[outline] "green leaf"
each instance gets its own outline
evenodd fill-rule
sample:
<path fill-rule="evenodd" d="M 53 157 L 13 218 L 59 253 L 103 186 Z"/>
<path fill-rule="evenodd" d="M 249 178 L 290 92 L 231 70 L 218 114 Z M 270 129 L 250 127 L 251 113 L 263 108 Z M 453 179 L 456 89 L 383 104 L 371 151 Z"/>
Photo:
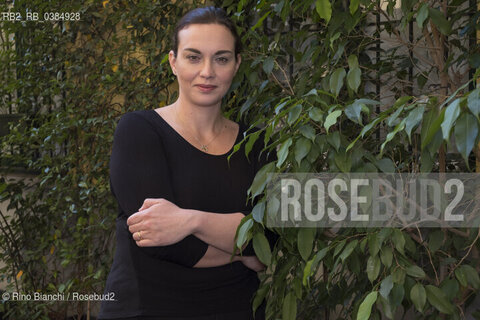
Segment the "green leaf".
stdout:
<path fill-rule="evenodd" d="M 257 132 L 252 133 L 249 137 L 247 142 L 245 145 L 245 155 L 248 157 L 249 154 L 259 136 L 262 131 L 260 130 L 255 131 Z"/>
<path fill-rule="evenodd" d="M 459 283 L 455 278 L 451 278 L 449 279 L 445 279 L 441 284 L 441 289 L 445 294 L 447 298 L 447 299 L 452 300 L 456 298 L 460 289 Z"/>
<path fill-rule="evenodd" d="M 316 10 L 319 16 L 323 19 L 328 23 L 330 21 L 332 13 L 332 9 L 331 4 L 329 0 L 316 0 L 315 7 L 316 5 Z"/>
<path fill-rule="evenodd" d="M 312 144 L 309 139 L 302 137 L 296 141 L 294 149 L 295 149 L 295 159 L 297 162 L 300 167 L 301 160 L 309 153 Z"/>
<path fill-rule="evenodd" d="M 307 287 L 307 282 L 308 278 L 312 275 L 316 268 L 319 262 L 324 258 L 327 253 L 329 249 L 329 247 L 325 247 L 317 253 L 316 253 L 315 257 L 307 262 L 305 268 L 304 267 L 303 281 L 303 285 Z"/>
<path fill-rule="evenodd" d="M 165 54 L 163 58 L 160 63 L 161 64 L 163 64 L 167 62 L 169 58 L 169 54 Z"/>
<path fill-rule="evenodd" d="M 336 131 L 328 135 L 327 136 L 327 142 L 334 147 L 337 152 L 338 152 L 340 145 L 341 141 L 340 140 L 340 135 L 338 131 Z"/>
<path fill-rule="evenodd" d="M 467 277 L 469 283 L 471 284 L 474 289 L 478 290 L 480 287 L 480 278 L 478 273 L 476 269 L 470 265 L 463 265 L 459 267 L 466 276 L 466 279 Z"/>
<path fill-rule="evenodd" d="M 410 292 L 410 298 L 412 301 L 415 307 L 418 311 L 422 312 L 426 302 L 426 293 L 425 289 L 423 285 L 419 283 L 416 283 L 412 288 Z"/>
<path fill-rule="evenodd" d="M 432 140 L 439 130 L 444 118 L 445 108 L 443 108 L 439 114 L 436 108 L 432 108 L 426 115 L 422 124 L 421 135 L 421 149 L 423 150 Z"/>
<path fill-rule="evenodd" d="M 404 286 L 397 283 L 396 282 L 391 292 L 391 298 L 390 300 L 393 306 L 395 307 L 400 306 L 404 298 L 405 294 Z"/>
<path fill-rule="evenodd" d="M 358 65 L 358 59 L 356 55 L 350 55 L 348 58 L 349 71 L 347 75 L 347 83 L 349 87 L 350 88 L 356 92 L 357 92 L 359 86 L 361 81 L 360 76 L 361 78 L 361 71 Z"/>
<path fill-rule="evenodd" d="M 275 113 L 278 115 L 279 113 L 283 108 L 284 107 L 291 101 L 287 100 L 282 102 L 277 105 L 276 105 L 275 109 Z"/>
<path fill-rule="evenodd" d="M 364 106 L 364 105 L 355 101 L 355 102 L 351 104 L 345 108 L 345 115 L 351 120 L 359 124 L 362 124 L 361 117 L 362 106 Z"/>
<path fill-rule="evenodd" d="M 427 300 L 428 298 L 429 303 L 442 313 L 447 314 L 452 314 L 454 311 L 454 307 L 451 303 L 447 298 L 444 292 L 440 289 L 439 288 L 432 285 L 427 285 L 426 288 Z"/>
<path fill-rule="evenodd" d="M 267 285 L 263 285 L 259 287 L 260 288 L 256 291 L 255 296 L 252 305 L 252 307 L 254 311 L 255 312 L 262 303 L 266 296 L 269 291 L 269 286 Z"/>
<path fill-rule="evenodd" d="M 461 286 L 462 285 L 463 287 L 467 287 L 468 283 L 467 282 L 467 277 L 466 275 L 461 268 L 457 268 L 456 270 L 455 268 L 455 275 Z"/>
<path fill-rule="evenodd" d="M 404 254 L 405 239 L 403 233 L 398 229 L 394 229 L 393 231 L 393 235 L 392 239 L 396 249 L 401 253 Z"/>
<path fill-rule="evenodd" d="M 417 23 L 420 29 L 424 29 L 423 28 L 424 21 L 428 18 L 428 4 L 423 2 L 418 11 L 416 18 Z"/>
<path fill-rule="evenodd" d="M 296 105 L 290 109 L 288 116 L 287 123 L 290 125 L 292 125 L 298 118 L 302 110 L 302 105 L 300 104 L 298 104 Z"/>
<path fill-rule="evenodd" d="M 337 118 L 342 114 L 342 110 L 336 110 L 328 114 L 328 115 L 325 120 L 324 125 L 325 128 L 327 133 L 328 133 L 329 128 L 337 122 Z"/>
<path fill-rule="evenodd" d="M 406 273 L 411 276 L 413 277 L 420 278 L 425 278 L 426 274 L 425 274 L 424 270 L 419 267 L 415 265 L 413 265 L 406 268 Z"/>
<path fill-rule="evenodd" d="M 417 107 L 410 111 L 407 117 L 406 118 L 405 132 L 407 133 L 410 143 L 411 141 L 411 133 L 412 129 L 416 127 L 421 121 L 423 117 L 425 107 L 426 106 L 422 105 L 418 107 Z"/>
<path fill-rule="evenodd" d="M 286 159 L 288 155 L 289 151 L 289 148 L 292 144 L 292 138 L 288 138 L 287 140 L 282 143 L 277 153 L 277 159 L 278 157 L 277 163 L 277 167 L 280 168 L 283 163 Z"/>
<path fill-rule="evenodd" d="M 320 122 L 322 119 L 323 113 L 321 109 L 316 107 L 313 107 L 309 112 L 309 117 L 313 120 L 317 122 Z"/>
<path fill-rule="evenodd" d="M 334 154 L 334 161 L 338 168 L 342 172 L 348 173 L 351 169 L 352 163 L 351 155 L 344 152 L 339 152 Z"/>
<path fill-rule="evenodd" d="M 305 266 L 303 274 L 302 283 L 305 286 L 307 286 L 309 277 L 311 276 L 313 272 L 312 267 L 314 260 L 315 259 L 308 260 Z"/>
<path fill-rule="evenodd" d="M 348 88 L 352 89 L 356 94 L 361 83 L 361 69 L 358 67 L 354 67 L 350 69 L 347 75 L 347 85 L 350 87 Z"/>
<path fill-rule="evenodd" d="M 357 67 L 358 67 L 358 59 L 356 55 L 353 54 L 348 57 L 348 64 L 350 69 Z"/>
<path fill-rule="evenodd" d="M 373 234 L 369 234 L 367 239 L 368 239 L 369 252 L 371 256 L 376 256 L 378 253 L 380 249 L 380 242 L 377 236 L 377 233 L 371 233 Z"/>
<path fill-rule="evenodd" d="M 259 223 L 263 223 L 263 219 L 265 210 L 265 201 L 261 201 L 256 204 L 252 210 L 252 215 L 254 220 Z"/>
<path fill-rule="evenodd" d="M 390 275 L 388 276 L 382 280 L 379 291 L 381 296 L 382 296 L 386 299 L 388 299 L 388 295 L 389 295 L 391 290 L 393 287 L 393 280 L 392 275 Z"/>
<path fill-rule="evenodd" d="M 400 107 L 405 105 L 405 104 L 414 97 L 410 96 L 403 96 L 399 98 L 398 98 L 394 104 L 393 103 L 392 109 L 396 109 Z"/>
<path fill-rule="evenodd" d="M 295 295 L 293 292 L 289 292 L 285 297 L 283 303 L 282 316 L 282 320 L 294 320 L 296 319 L 297 307 L 297 303 Z"/>
<path fill-rule="evenodd" d="M 451 25 L 450 21 L 447 20 L 444 15 L 440 10 L 433 8 L 428 7 L 428 12 L 429 10 L 429 15 L 433 23 L 442 34 L 448 36 L 451 32 Z"/>
<path fill-rule="evenodd" d="M 446 108 L 443 122 L 442 122 L 441 126 L 444 140 L 448 140 L 450 136 L 450 132 L 454 122 L 456 121 L 460 113 L 460 99 L 456 99 Z"/>
<path fill-rule="evenodd" d="M 393 277 L 393 282 L 402 285 L 404 284 L 406 273 L 402 268 L 396 268 L 392 275 Z"/>
<path fill-rule="evenodd" d="M 349 6 L 349 8 L 351 15 L 355 14 L 355 13 L 357 10 L 359 6 L 360 1 L 358 0 L 351 0 Z"/>
<path fill-rule="evenodd" d="M 293 287 L 295 294 L 298 299 L 302 299 L 302 292 L 303 290 L 302 285 L 302 281 L 297 277 L 296 276 L 293 280 Z"/>
<path fill-rule="evenodd" d="M 469 113 L 463 113 L 457 121 L 454 131 L 455 141 L 457 149 L 461 154 L 468 166 L 468 157 L 473 148 L 479 131 L 477 119 Z"/>
<path fill-rule="evenodd" d="M 270 10 L 264 14 L 256 23 L 252 28 L 251 30 L 253 31 L 259 27 L 262 26 L 263 22 L 271 12 L 271 10 Z"/>
<path fill-rule="evenodd" d="M 389 158 L 383 158 L 375 161 L 375 166 L 377 166 L 379 170 L 385 173 L 394 173 L 396 169 L 395 165 L 391 159 Z"/>
<path fill-rule="evenodd" d="M 405 125 L 405 119 L 404 119 L 399 123 L 397 124 L 393 131 L 388 133 L 385 140 L 382 144 L 380 150 L 380 156 L 384 154 L 383 153 L 384 148 L 388 142 L 392 140 L 397 133 L 404 129 Z"/>
<path fill-rule="evenodd" d="M 387 268 L 391 266 L 393 258 L 393 256 L 392 249 L 389 247 L 382 247 L 380 255 L 381 261 Z"/>
<path fill-rule="evenodd" d="M 480 53 L 476 52 L 468 56 L 468 60 L 470 67 L 476 69 L 480 68 Z"/>
<path fill-rule="evenodd" d="M 272 162 L 264 166 L 257 172 L 250 188 L 249 189 L 252 194 L 252 197 L 256 197 L 258 195 L 262 193 L 268 181 L 268 177 L 267 174 L 274 171 L 275 166 L 275 162 Z"/>
<path fill-rule="evenodd" d="M 367 261 L 367 268 L 366 268 L 368 279 L 372 282 L 378 277 L 380 270 L 381 265 L 380 260 L 378 256 L 370 256 L 368 260 Z"/>
<path fill-rule="evenodd" d="M 379 302 L 381 309 L 382 313 L 384 314 L 386 318 L 394 320 L 394 316 L 391 303 L 389 302 L 391 301 L 384 298 L 380 295 L 377 300 L 377 305 Z"/>
<path fill-rule="evenodd" d="M 300 254 L 305 261 L 307 261 L 310 255 L 312 250 L 316 232 L 316 228 L 300 228 L 300 229 L 297 235 L 297 243 Z"/>
<path fill-rule="evenodd" d="M 371 291 L 365 298 L 360 305 L 359 308 L 357 315 L 357 320 L 367 320 L 370 318 L 371 310 L 373 305 L 376 301 L 377 300 L 378 292 L 376 291 Z"/>
<path fill-rule="evenodd" d="M 272 71 L 274 67 L 274 58 L 272 57 L 267 57 L 264 62 L 263 65 L 263 70 L 264 70 L 266 74 L 270 74 Z"/>
<path fill-rule="evenodd" d="M 387 118 L 388 119 L 387 124 L 390 127 L 396 125 L 397 121 L 397 120 L 399 116 L 402 112 L 405 106 L 403 105 L 398 108 L 397 109 L 392 115 Z"/>
<path fill-rule="evenodd" d="M 271 256 L 272 256 L 269 243 L 267 239 L 263 233 L 256 233 L 253 237 L 253 247 L 256 255 L 260 261 L 264 264 L 268 266 L 270 264 L 271 260 Z"/>
<path fill-rule="evenodd" d="M 253 225 L 253 221 L 252 219 L 248 219 L 245 223 L 242 224 L 238 230 L 238 235 L 237 239 L 236 244 L 238 248 L 241 248 L 248 239 L 248 235 Z"/>
<path fill-rule="evenodd" d="M 364 135 L 373 128 L 380 122 L 384 119 L 383 117 L 379 117 L 374 120 L 366 125 L 365 126 L 362 130 L 360 134 L 361 137 L 364 138 Z"/>
<path fill-rule="evenodd" d="M 473 90 L 468 96 L 467 104 L 468 108 L 476 118 L 480 120 L 480 88 L 476 88 L 478 89 Z"/>
<path fill-rule="evenodd" d="M 333 256 L 335 257 L 336 256 L 339 254 L 346 244 L 346 240 L 345 239 L 338 242 L 338 243 L 335 248 Z"/>
<path fill-rule="evenodd" d="M 344 68 L 337 68 L 332 74 L 330 78 L 329 84 L 330 86 L 330 91 L 337 97 L 340 92 L 341 88 L 343 87 L 345 75 L 346 75 L 346 72 Z M 329 0 L 324 0 L 327 1 Z"/>
<path fill-rule="evenodd" d="M 351 254 L 358 244 L 358 240 L 353 240 L 346 246 L 339 257 L 342 261 L 343 264 L 346 258 L 347 259 Z"/>
<path fill-rule="evenodd" d="M 301 132 L 303 136 L 309 139 L 313 142 L 315 141 L 316 133 L 315 134 L 315 129 L 311 127 L 311 126 L 307 124 L 308 125 L 304 125 L 299 128 L 300 134 Z"/>
<path fill-rule="evenodd" d="M 433 253 L 435 252 L 442 246 L 445 236 L 444 232 L 442 230 L 438 230 L 430 233 L 429 236 L 428 246 L 431 252 Z"/>

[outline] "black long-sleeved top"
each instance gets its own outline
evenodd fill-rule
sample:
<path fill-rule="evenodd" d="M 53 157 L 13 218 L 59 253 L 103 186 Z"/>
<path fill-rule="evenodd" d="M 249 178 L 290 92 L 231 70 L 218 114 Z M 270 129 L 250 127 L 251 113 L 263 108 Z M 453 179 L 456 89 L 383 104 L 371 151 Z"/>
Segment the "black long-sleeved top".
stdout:
<path fill-rule="evenodd" d="M 222 214 L 241 212 L 248 215 L 253 205 L 246 202 L 247 192 L 257 171 L 265 164 L 275 159 L 275 152 L 259 155 L 263 145 L 263 133 L 255 143 L 247 160 L 244 150 L 245 144 L 227 160 L 233 149 L 222 155 L 210 155 L 194 147 L 153 110 L 131 112 L 123 115 L 116 128 L 110 163 L 110 178 L 111 190 L 118 202 L 119 212 L 116 224 L 116 249 L 113 263 L 106 284 L 105 293 L 111 293 L 116 301 L 102 301 L 99 318 L 133 317 L 143 315 L 147 316 L 178 317 L 196 316 L 240 310 L 251 310 L 252 296 L 258 288 L 259 280 L 256 273 L 239 262 L 211 268 L 192 268 L 206 253 L 208 244 L 193 235 L 188 236 L 179 242 L 172 245 L 159 247 L 138 247 L 128 229 L 126 218 L 139 210 L 145 198 L 164 198 L 185 209 L 194 209 Z M 239 123 L 240 127 L 235 144 L 241 141 L 247 128 L 245 124 Z M 255 255 L 251 244 L 244 250 L 243 255 Z M 272 245 L 276 236 L 267 229 L 267 235 Z"/>

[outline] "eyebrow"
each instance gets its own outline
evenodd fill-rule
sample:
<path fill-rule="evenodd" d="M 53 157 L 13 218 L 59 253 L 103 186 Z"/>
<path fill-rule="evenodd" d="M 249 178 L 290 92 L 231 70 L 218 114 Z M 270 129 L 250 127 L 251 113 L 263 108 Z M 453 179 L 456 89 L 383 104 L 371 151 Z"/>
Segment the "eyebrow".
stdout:
<path fill-rule="evenodd" d="M 220 50 L 216 52 L 215 55 L 228 54 L 233 54 L 233 52 L 229 50 Z M 202 54 L 201 53 L 199 50 L 193 48 L 187 48 L 183 50 L 188 51 L 190 51 L 198 54 Z"/>

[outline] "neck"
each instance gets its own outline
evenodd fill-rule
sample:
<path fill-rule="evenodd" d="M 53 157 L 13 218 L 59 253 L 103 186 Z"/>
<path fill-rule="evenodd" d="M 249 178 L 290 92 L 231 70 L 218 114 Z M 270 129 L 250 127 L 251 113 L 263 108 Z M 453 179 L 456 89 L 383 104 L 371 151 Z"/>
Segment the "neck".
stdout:
<path fill-rule="evenodd" d="M 220 108 L 220 104 L 213 106 L 204 107 L 200 106 L 195 106 L 189 103 L 185 103 L 179 98 L 176 102 L 172 104 L 175 113 L 178 120 L 182 126 L 186 126 L 191 133 L 196 135 L 197 138 L 207 140 L 218 133 L 222 128 L 224 121 Z"/>

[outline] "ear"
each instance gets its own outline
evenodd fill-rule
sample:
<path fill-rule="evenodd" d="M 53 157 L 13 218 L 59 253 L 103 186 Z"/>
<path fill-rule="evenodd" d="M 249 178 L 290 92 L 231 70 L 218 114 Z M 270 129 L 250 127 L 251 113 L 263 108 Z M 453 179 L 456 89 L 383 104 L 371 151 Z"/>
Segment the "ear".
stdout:
<path fill-rule="evenodd" d="M 239 54 L 237 54 L 236 61 L 235 70 L 235 74 L 236 74 L 238 70 L 241 63 L 241 55 Z"/>
<path fill-rule="evenodd" d="M 169 55 L 169 63 L 171 68 L 174 75 L 177 75 L 176 68 L 176 58 L 173 50 L 170 50 Z"/>

